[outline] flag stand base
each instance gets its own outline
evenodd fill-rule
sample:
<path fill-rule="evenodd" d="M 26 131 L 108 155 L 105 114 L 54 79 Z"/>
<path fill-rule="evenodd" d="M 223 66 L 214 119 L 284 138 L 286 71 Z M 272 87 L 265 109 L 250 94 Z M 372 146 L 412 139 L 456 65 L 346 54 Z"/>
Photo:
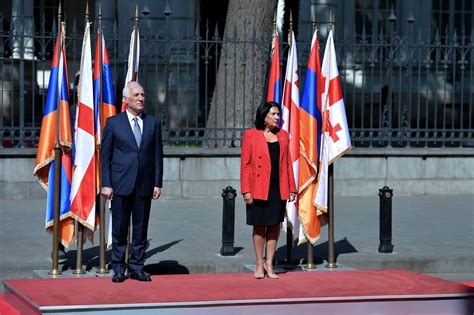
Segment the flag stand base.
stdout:
<path fill-rule="evenodd" d="M 96 274 L 96 270 L 97 269 L 93 268 L 91 270 L 87 270 L 82 274 L 76 274 L 74 269 L 70 269 L 62 271 L 60 274 L 54 275 L 50 274 L 49 271 L 45 270 L 33 270 L 33 278 L 73 278 L 96 277 L 100 276 Z M 104 275 L 109 275 L 110 277 L 110 274 L 106 274 Z"/>

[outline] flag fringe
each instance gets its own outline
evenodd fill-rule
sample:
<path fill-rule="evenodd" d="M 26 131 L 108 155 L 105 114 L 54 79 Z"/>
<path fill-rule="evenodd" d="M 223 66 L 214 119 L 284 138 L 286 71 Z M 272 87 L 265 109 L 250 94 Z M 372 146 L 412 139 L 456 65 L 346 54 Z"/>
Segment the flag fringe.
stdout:
<path fill-rule="evenodd" d="M 303 244 L 309 241 L 313 246 L 320 238 L 320 233 L 317 237 L 313 238 L 309 237 L 306 233 L 306 232 L 303 228 L 304 237 L 298 239 L 298 243 L 297 244 L 298 246 Z"/>
<path fill-rule="evenodd" d="M 328 165 L 330 165 L 345 154 L 345 153 L 349 152 L 352 148 L 352 146 L 349 147 L 342 151 L 332 159 L 330 160 Z"/>
<path fill-rule="evenodd" d="M 74 219 L 70 217 L 69 213 L 66 214 L 61 216 L 60 215 L 59 225 L 66 223 L 69 224 L 74 224 Z M 45 228 L 46 232 L 50 234 L 53 234 L 53 228 L 54 226 L 53 221 L 49 221 L 51 222 L 46 223 Z M 66 242 L 60 237 L 59 242 L 67 248 L 73 244 L 74 242 L 74 234 L 73 234 L 70 242 Z M 65 219 L 70 219 L 70 222 L 66 221 L 62 222 L 63 220 L 67 220 Z"/>
<path fill-rule="evenodd" d="M 81 217 L 76 214 L 71 212 L 70 217 L 71 217 L 76 221 L 81 224 L 85 227 L 93 232 L 95 232 L 96 227 L 93 227 L 95 226 L 89 224 L 86 220 L 82 219 Z M 99 226 L 99 224 L 97 224 L 97 229 Z"/>
<path fill-rule="evenodd" d="M 36 165 L 34 169 L 33 174 L 44 189 L 47 190 L 48 188 L 47 184 L 46 183 L 43 179 L 38 173 L 42 171 L 45 166 L 51 163 L 54 161 L 54 155 L 49 157 L 46 160 Z"/>
<path fill-rule="evenodd" d="M 301 146 L 300 149 L 300 156 L 302 156 L 308 163 L 313 169 L 315 172 L 307 181 L 300 185 L 299 189 L 298 190 L 298 194 L 300 194 L 316 179 L 317 171 L 317 167 L 314 162 L 309 159 L 306 154 L 305 150 L 301 149 Z"/>

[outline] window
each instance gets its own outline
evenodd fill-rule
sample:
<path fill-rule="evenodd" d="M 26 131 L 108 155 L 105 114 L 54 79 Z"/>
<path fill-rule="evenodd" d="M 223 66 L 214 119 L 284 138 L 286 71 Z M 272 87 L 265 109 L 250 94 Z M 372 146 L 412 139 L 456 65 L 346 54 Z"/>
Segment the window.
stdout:
<path fill-rule="evenodd" d="M 386 34 L 389 26 L 388 18 L 390 15 L 392 8 L 396 9 L 396 0 L 357 0 L 355 4 L 355 24 L 357 37 L 360 38 L 365 28 L 365 35 L 369 37 L 380 35 L 382 31 Z"/>
<path fill-rule="evenodd" d="M 433 36 L 439 31 L 440 39 L 443 40 L 447 37 L 450 38 L 454 35 L 455 30 L 458 36 L 460 36 L 464 33 L 468 39 L 471 34 L 472 24 L 472 0 L 452 0 L 448 1 L 444 0 L 433 0 L 432 5 L 432 32 Z"/>

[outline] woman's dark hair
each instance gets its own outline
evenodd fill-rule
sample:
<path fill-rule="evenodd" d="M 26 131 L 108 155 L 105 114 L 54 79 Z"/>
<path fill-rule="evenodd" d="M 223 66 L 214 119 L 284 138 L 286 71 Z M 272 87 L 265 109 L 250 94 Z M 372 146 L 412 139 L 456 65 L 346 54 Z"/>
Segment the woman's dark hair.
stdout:
<path fill-rule="evenodd" d="M 264 120 L 271 108 L 276 107 L 278 108 L 281 113 L 281 109 L 280 105 L 274 102 L 267 102 L 263 104 L 262 104 L 257 108 L 256 113 L 254 124 L 255 124 L 256 129 L 260 130 L 264 130 L 265 129 L 265 125 Z"/>

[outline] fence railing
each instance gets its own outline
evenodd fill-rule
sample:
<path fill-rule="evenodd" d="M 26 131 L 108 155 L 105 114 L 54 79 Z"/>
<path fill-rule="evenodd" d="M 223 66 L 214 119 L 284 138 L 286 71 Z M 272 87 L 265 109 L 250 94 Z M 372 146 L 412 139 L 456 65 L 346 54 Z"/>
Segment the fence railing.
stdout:
<path fill-rule="evenodd" d="M 368 37 L 361 35 L 348 38 L 336 37 L 336 47 L 345 105 L 354 146 L 369 147 L 448 147 L 471 146 L 474 133 L 474 68 L 474 30 L 469 38 L 461 34 L 441 40 L 439 35 L 419 34 L 404 36 L 392 33 Z M 236 85 L 249 83 L 233 81 L 222 90 L 214 92 L 218 71 L 225 71 L 227 77 L 235 78 L 242 67 L 254 67 L 256 71 L 265 72 L 268 67 L 271 38 L 220 38 L 216 30 L 207 30 L 205 37 L 198 30 L 184 32 L 179 36 L 168 36 L 162 32 L 141 32 L 141 40 L 139 80 L 144 84 L 147 96 L 146 110 L 162 118 L 165 145 L 202 146 L 217 141 L 219 132 L 208 132 L 207 119 L 211 110 L 211 101 L 214 93 L 226 93 Z M 0 147 L 35 147 L 38 141 L 43 107 L 45 102 L 55 33 L 42 30 L 33 34 L 17 34 L 12 30 L 2 30 L 0 48 Z M 113 33 L 105 34 L 116 90 L 116 99 L 120 100 L 127 64 L 129 36 L 120 37 Z M 245 110 L 244 127 L 235 125 L 230 119 L 220 131 L 239 140 L 245 127 L 251 126 L 255 108 L 262 99 L 266 86 L 263 82 L 261 89 L 245 88 L 245 92 L 254 96 L 255 104 L 240 104 L 238 94 L 232 103 L 218 104 L 239 115 Z M 77 95 L 77 76 L 81 54 L 82 34 L 73 29 L 66 37 L 70 87 L 70 106 L 74 106 Z M 302 92 L 311 37 L 297 37 L 300 69 L 300 92 Z M 263 63 L 254 61 L 255 52 L 266 55 Z M 287 47 L 284 43 L 281 55 L 283 73 Z M 320 38 L 321 56 L 325 45 L 325 38 Z M 254 53 L 239 54 L 242 50 Z M 219 60 L 227 61 L 219 65 Z"/>

